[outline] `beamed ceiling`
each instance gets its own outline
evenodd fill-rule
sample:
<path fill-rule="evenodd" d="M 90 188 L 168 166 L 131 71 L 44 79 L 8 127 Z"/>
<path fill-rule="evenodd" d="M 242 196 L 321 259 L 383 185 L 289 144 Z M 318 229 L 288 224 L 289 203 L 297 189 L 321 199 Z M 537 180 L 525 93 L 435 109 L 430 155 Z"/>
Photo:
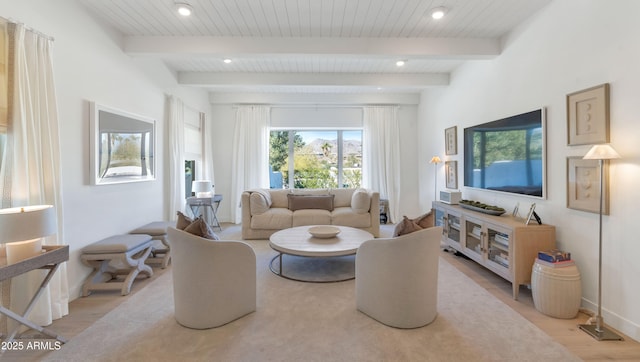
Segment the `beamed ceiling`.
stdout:
<path fill-rule="evenodd" d="M 123 35 L 123 51 L 131 56 L 161 59 L 176 74 L 180 84 L 205 88 L 212 92 L 327 93 L 383 92 L 412 93 L 428 87 L 447 86 L 451 72 L 467 60 L 496 58 L 501 52 L 501 39 L 552 0 L 186 0 L 193 8 L 193 15 L 185 19 L 177 14 L 174 0 L 79 0 L 102 22 L 111 26 Z M 432 8 L 443 6 L 449 10 L 442 20 L 433 20 L 430 15 Z M 396 60 L 407 60 L 404 67 L 396 67 Z M 222 61 L 226 58 L 233 60 L 229 65 Z"/>

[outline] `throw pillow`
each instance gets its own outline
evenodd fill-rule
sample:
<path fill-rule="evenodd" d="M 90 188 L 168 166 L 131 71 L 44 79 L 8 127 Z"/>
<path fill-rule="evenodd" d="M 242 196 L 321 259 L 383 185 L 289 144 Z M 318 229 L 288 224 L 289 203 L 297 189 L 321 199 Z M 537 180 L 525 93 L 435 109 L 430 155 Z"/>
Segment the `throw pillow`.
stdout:
<path fill-rule="evenodd" d="M 203 238 L 214 240 L 221 240 L 213 231 L 207 223 L 201 218 L 197 218 L 197 219 L 193 221 L 190 225 L 185 228 L 184 231 Z"/>
<path fill-rule="evenodd" d="M 258 215 L 264 213 L 270 209 L 271 205 L 271 199 L 268 191 L 252 191 L 250 198 L 250 207 L 251 215 Z"/>
<path fill-rule="evenodd" d="M 408 216 L 403 216 L 403 220 L 395 226 L 394 231 L 392 237 L 395 237 L 411 233 L 415 231 L 422 230 L 423 228 L 421 227 L 412 220 L 407 217 Z"/>
<path fill-rule="evenodd" d="M 430 211 L 412 220 L 414 222 L 422 228 L 426 228 L 433 227 L 434 225 L 434 217 L 433 213 Z"/>
<path fill-rule="evenodd" d="M 371 200 L 367 190 L 363 189 L 358 189 L 353 192 L 351 203 L 351 207 L 356 213 L 361 214 L 368 213 L 371 205 Z"/>
<path fill-rule="evenodd" d="M 183 213 L 179 211 L 177 212 L 177 216 L 176 229 L 178 229 L 183 230 L 191 224 L 194 220 L 183 214 Z"/>
<path fill-rule="evenodd" d="M 292 211 L 303 209 L 321 209 L 325 210 L 332 211 L 334 207 L 334 195 L 302 195 L 288 194 L 288 209 Z"/>

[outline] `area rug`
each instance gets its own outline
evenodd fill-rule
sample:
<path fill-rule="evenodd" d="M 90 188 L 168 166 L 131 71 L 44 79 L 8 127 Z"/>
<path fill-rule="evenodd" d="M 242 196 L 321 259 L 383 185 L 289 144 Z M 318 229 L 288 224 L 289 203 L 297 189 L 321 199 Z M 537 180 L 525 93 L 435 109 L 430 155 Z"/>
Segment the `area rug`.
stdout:
<path fill-rule="evenodd" d="M 257 254 L 258 287 L 257 311 L 219 328 L 206 330 L 193 330 L 178 325 L 173 316 L 172 276 L 170 272 L 162 273 L 153 281 L 64 345 L 60 350 L 34 356 L 33 360 L 60 361 L 136 361 L 146 360 L 167 361 L 464 361 L 576 361 L 580 360 L 536 327 L 441 258 L 439 265 L 438 316 L 434 322 L 423 328 L 404 330 L 388 327 L 357 311 L 355 304 L 355 280 L 330 284 L 303 283 L 280 278 L 269 271 L 268 263 L 275 254 L 264 240 L 248 242 Z"/>

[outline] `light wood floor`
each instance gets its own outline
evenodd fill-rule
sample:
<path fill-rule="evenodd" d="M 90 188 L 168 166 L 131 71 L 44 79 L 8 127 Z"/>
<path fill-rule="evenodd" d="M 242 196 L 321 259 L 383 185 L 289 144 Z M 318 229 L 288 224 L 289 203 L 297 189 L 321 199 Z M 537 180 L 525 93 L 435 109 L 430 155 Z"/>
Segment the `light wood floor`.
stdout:
<path fill-rule="evenodd" d="M 496 297 L 571 351 L 583 360 L 594 361 L 610 360 L 629 361 L 640 361 L 640 344 L 626 336 L 624 341 L 597 341 L 579 329 L 576 325 L 586 322 L 589 316 L 580 313 L 577 318 L 569 320 L 551 318 L 540 313 L 535 309 L 530 290 L 521 286 L 518 302 L 512 299 L 512 293 L 511 284 L 474 262 L 443 251 L 442 257 Z M 49 328 L 70 339 L 80 333 L 126 299 L 115 292 L 95 292 L 89 298 L 79 298 L 71 302 L 69 315 L 53 323 Z M 142 279 L 135 282 L 131 293 L 136 293 L 142 289 L 148 284 L 150 279 Z M 156 274 L 170 272 L 170 267 L 164 270 L 153 268 Z"/>

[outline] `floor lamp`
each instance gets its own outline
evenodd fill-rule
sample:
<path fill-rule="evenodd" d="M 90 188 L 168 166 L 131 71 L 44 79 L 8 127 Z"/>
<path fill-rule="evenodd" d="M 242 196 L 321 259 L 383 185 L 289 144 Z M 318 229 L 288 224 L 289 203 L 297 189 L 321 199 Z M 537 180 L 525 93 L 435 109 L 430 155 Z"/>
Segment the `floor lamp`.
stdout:
<path fill-rule="evenodd" d="M 600 199 L 599 210 L 599 252 L 598 275 L 598 310 L 595 318 L 596 324 L 583 324 L 579 325 L 580 329 L 584 331 L 599 341 L 606 340 L 622 340 L 623 338 L 614 332 L 605 327 L 601 311 L 602 307 L 601 298 L 602 300 L 602 234 L 603 194 L 604 169 L 603 171 L 604 160 L 620 158 L 620 155 L 608 144 L 602 145 L 594 145 L 582 159 L 599 160 L 599 167 L 600 171 L 599 182 L 600 188 L 599 195 Z"/>
<path fill-rule="evenodd" d="M 438 200 L 437 199 L 437 164 L 442 162 L 438 155 L 435 156 L 434 155 L 430 161 L 430 163 L 434 163 L 434 201 Z"/>

